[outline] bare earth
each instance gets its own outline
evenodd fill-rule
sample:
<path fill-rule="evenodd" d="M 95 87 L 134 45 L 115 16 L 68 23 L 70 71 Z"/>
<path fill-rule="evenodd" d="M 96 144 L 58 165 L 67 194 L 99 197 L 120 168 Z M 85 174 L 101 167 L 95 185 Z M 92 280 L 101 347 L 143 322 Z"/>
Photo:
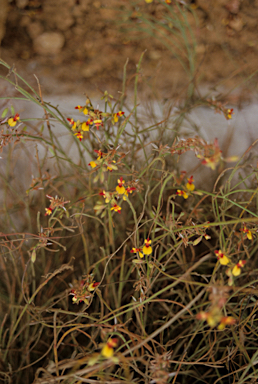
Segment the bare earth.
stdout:
<path fill-rule="evenodd" d="M 190 79 L 174 54 L 169 48 L 173 46 L 174 32 L 177 32 L 176 25 L 170 24 L 171 32 L 167 32 L 165 39 L 155 30 L 152 37 L 138 29 L 143 26 L 142 15 L 147 15 L 155 18 L 162 23 L 165 5 L 156 0 L 147 5 L 145 1 L 105 0 L 16 0 L 9 3 L 6 18 L 6 28 L 1 47 L 1 58 L 11 65 L 15 64 L 17 71 L 23 74 L 25 78 L 35 85 L 34 73 L 39 77 L 45 94 L 94 92 L 107 89 L 111 92 L 122 89 L 123 68 L 128 58 L 127 73 L 127 86 L 132 89 L 137 64 L 141 55 L 145 50 L 140 77 L 140 83 L 147 83 L 163 97 L 183 96 Z M 185 2 L 192 8 L 185 12 L 187 22 L 197 41 L 194 76 L 195 85 L 219 85 L 230 90 L 237 85 L 241 85 L 241 92 L 237 91 L 237 98 L 246 99 L 256 90 L 258 47 L 258 0 L 198 0 Z M 168 6 L 180 18 L 179 1 L 175 0 Z M 180 58 L 189 67 L 185 54 L 187 48 L 183 47 Z M 1 68 L 1 74 L 6 74 L 6 70 Z M 168 7 L 164 12 L 169 15 Z M 252 75 L 251 81 L 246 80 Z M 169 42 L 167 47 L 164 41 Z"/>

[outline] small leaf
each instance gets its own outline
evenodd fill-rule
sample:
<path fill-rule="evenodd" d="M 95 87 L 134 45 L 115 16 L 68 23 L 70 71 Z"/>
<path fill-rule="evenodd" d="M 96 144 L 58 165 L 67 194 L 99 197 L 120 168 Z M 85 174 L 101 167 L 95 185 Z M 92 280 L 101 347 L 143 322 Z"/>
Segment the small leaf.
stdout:
<path fill-rule="evenodd" d="M 6 107 L 2 113 L 1 117 L 4 118 L 7 114 L 9 109 L 7 106 L 7 109 Z"/>
<path fill-rule="evenodd" d="M 131 261 L 135 264 L 142 264 L 146 262 L 144 260 L 134 259 Z"/>
<path fill-rule="evenodd" d="M 55 155 L 54 150 L 50 147 L 49 146 L 49 150 L 51 154 L 55 157 Z"/>
<path fill-rule="evenodd" d="M 98 181 L 99 175 L 98 174 L 94 177 L 93 181 L 94 183 Z"/>
<path fill-rule="evenodd" d="M 223 159 L 227 162 L 236 162 L 240 159 L 239 156 L 233 156 L 229 157 L 225 159 Z"/>
<path fill-rule="evenodd" d="M 114 356 L 110 359 L 112 360 L 114 364 L 118 364 L 119 362 L 119 358 L 115 356 Z"/>
<path fill-rule="evenodd" d="M 34 248 L 31 255 L 31 260 L 33 264 L 36 260 L 36 249 Z"/>
<path fill-rule="evenodd" d="M 15 115 L 15 111 L 13 106 L 11 106 L 11 111 L 12 115 Z"/>
<path fill-rule="evenodd" d="M 195 241 L 194 239 L 193 246 L 195 246 L 201 242 L 202 238 L 202 236 L 198 237 Z"/>
<path fill-rule="evenodd" d="M 97 364 L 97 362 L 99 359 L 99 354 L 97 354 L 97 355 L 90 358 L 88 362 L 88 366 L 93 366 L 96 362 Z"/>

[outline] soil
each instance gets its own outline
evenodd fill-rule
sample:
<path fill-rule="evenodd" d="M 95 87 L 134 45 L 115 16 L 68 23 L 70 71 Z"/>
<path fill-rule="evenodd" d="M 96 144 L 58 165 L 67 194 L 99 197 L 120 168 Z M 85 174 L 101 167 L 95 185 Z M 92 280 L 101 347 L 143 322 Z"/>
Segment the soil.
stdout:
<path fill-rule="evenodd" d="M 228 90 L 240 84 L 241 90 L 237 94 L 237 98 L 247 98 L 256 90 L 258 41 L 258 0 L 197 0 L 193 1 L 171 0 L 171 4 L 156 0 L 148 4 L 143 0 L 134 1 L 122 0 L 17 0 L 9 1 L 1 50 L 1 58 L 10 64 L 30 82 L 37 85 L 33 73 L 39 78 L 45 94 L 76 93 L 89 93 L 106 89 L 111 93 L 122 89 L 123 72 L 127 59 L 127 87 L 132 89 L 136 71 L 136 67 L 142 53 L 144 53 L 139 79 L 140 83 L 148 83 L 149 87 L 163 97 L 168 97 L 184 95 L 191 79 L 197 85 L 222 86 Z M 146 30 L 146 24 L 143 20 L 144 17 L 155 19 L 161 26 L 162 30 Z M 189 51 L 195 52 L 194 68 L 189 75 Z M 188 45 L 185 47 L 184 38 L 177 25 L 184 22 Z M 168 17 L 170 18 L 167 30 L 163 28 Z M 6 69 L 1 68 L 1 74 L 6 74 Z M 194 39 L 189 35 L 192 31 Z"/>

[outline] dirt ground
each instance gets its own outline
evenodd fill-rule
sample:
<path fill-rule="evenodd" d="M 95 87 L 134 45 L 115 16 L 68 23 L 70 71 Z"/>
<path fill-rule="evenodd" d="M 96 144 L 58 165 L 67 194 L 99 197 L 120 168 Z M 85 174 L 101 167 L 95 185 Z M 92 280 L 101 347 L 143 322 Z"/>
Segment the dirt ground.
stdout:
<path fill-rule="evenodd" d="M 17 69 L 28 80 L 35 85 L 34 73 L 39 77 L 45 94 L 94 92 L 99 89 L 111 92 L 121 90 L 124 66 L 127 60 L 127 86 L 132 88 L 137 64 L 142 53 L 146 50 L 142 63 L 140 82 L 146 82 L 163 97 L 183 95 L 191 76 L 196 84 L 214 86 L 218 84 L 226 89 L 230 89 L 237 85 L 241 85 L 241 91 L 237 92 L 237 97 L 248 98 L 252 92 L 256 91 L 258 47 L 258 0 L 199 0 L 191 1 L 171 0 L 171 4 L 164 5 L 165 1 L 154 1 L 148 4 L 143 0 L 132 1 L 120 0 L 18 0 L 14 1 L 0 0 L 7 5 L 1 51 L 1 58 Z M 155 19 L 162 24 L 167 16 L 171 17 L 170 9 L 174 17 L 165 36 L 154 30 L 151 37 L 144 29 L 146 25 L 142 19 L 146 16 Z M 180 32 L 173 20 L 184 20 L 181 11 L 186 8 L 179 3 L 189 4 L 189 11 L 184 11 L 186 27 L 190 40 L 189 46 L 185 48 L 182 36 L 176 37 Z M 177 56 L 188 69 L 189 65 L 186 52 L 193 49 L 193 41 L 190 37 L 191 31 L 196 41 L 193 75 L 188 76 Z M 0 74 L 6 74 L 6 70 L 0 69 Z M 179 50 L 175 49 L 175 44 L 180 45 Z M 252 75 L 251 81 L 246 80 Z"/>

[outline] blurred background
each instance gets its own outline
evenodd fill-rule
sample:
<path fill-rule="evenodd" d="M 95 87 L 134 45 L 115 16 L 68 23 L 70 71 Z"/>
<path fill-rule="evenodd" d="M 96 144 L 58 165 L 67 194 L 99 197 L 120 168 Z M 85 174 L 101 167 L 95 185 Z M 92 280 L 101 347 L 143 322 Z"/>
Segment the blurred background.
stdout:
<path fill-rule="evenodd" d="M 147 4 L 144 0 L 131 1 L 121 0 L 0 0 L 0 24 L 1 58 L 9 64 L 15 66 L 16 70 L 32 83 L 36 84 L 33 74 L 37 75 L 40 80 L 44 94 L 80 93 L 107 89 L 111 92 L 121 90 L 124 66 L 127 61 L 127 86 L 132 88 L 137 64 L 142 53 L 146 50 L 142 64 L 141 83 L 148 83 L 148 88 L 157 91 L 162 98 L 184 97 L 189 81 L 194 81 L 195 85 L 213 87 L 229 91 L 239 88 L 230 97 L 233 104 L 249 100 L 256 91 L 257 76 L 258 26 L 258 0 L 184 0 L 153 1 Z M 182 32 L 177 24 L 179 19 L 184 23 L 187 39 L 182 36 Z M 170 21 L 163 31 L 164 19 L 164 10 Z M 189 10 L 182 15 L 180 10 L 181 5 L 186 5 Z M 190 78 L 185 72 L 194 64 Z M 154 19 L 159 26 L 159 30 L 152 25 Z M 1 68 L 1 74 L 6 75 L 5 69 Z M 189 62 L 191 54 L 193 61 Z"/>

